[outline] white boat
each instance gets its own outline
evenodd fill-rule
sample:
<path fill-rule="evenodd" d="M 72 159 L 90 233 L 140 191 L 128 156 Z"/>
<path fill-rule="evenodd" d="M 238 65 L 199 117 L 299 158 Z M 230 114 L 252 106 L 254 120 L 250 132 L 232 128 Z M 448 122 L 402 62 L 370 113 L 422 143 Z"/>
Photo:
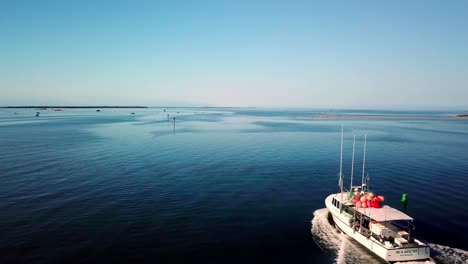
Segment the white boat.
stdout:
<path fill-rule="evenodd" d="M 343 127 L 341 133 L 341 148 L 340 163 L 339 182 L 340 192 L 329 195 L 325 200 L 325 204 L 332 216 L 337 229 L 346 234 L 378 256 L 387 262 L 418 261 L 431 260 L 430 255 L 430 249 L 428 245 L 411 236 L 411 231 L 415 226 L 412 224 L 413 218 L 402 212 L 387 205 L 368 208 L 363 204 L 363 209 L 358 201 L 354 196 L 358 195 L 372 197 L 368 189 L 368 177 L 364 177 L 365 165 L 366 137 L 365 137 L 362 179 L 360 186 L 353 186 L 354 154 L 355 136 L 353 142 L 353 155 L 352 162 L 350 191 L 344 190 L 343 183 L 342 165 L 343 147 Z"/>

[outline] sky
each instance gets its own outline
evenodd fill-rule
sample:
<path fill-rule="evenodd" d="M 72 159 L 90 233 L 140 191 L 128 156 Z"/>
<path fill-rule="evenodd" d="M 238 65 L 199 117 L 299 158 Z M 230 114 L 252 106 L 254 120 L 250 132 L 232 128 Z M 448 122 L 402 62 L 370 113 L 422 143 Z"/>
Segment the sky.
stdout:
<path fill-rule="evenodd" d="M 239 106 L 264 107 L 355 108 L 468 108 L 468 1 L 225 1 L 221 0 L 211 1 L 101 1 L 0 0 L 0 105 L 135 105 L 158 106 Z"/>

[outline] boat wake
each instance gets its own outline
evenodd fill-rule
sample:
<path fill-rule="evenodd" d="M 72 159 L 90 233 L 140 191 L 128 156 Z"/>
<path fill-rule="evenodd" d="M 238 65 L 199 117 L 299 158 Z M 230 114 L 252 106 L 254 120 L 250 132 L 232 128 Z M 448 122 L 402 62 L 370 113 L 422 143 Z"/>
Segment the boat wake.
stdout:
<path fill-rule="evenodd" d="M 335 261 L 336 264 L 354 263 L 385 263 L 377 257 L 370 254 L 363 247 L 358 244 L 353 242 L 346 234 L 342 233 L 335 228 L 333 224 L 333 221 L 329 215 L 328 209 L 325 208 L 315 211 L 312 220 L 312 228 L 311 230 L 313 238 L 316 243 L 322 250 L 325 254 L 336 256 Z"/>
<path fill-rule="evenodd" d="M 345 234 L 336 229 L 327 208 L 325 208 L 316 210 L 313 214 L 311 233 L 315 242 L 322 250 L 325 254 L 335 256 L 335 264 L 356 263 L 387 263 L 376 256 L 375 256 L 365 248 L 354 241 Z M 410 264 L 451 263 L 468 263 L 468 251 L 430 243 L 431 251 L 431 256 L 435 261 L 425 261 L 397 262 L 398 263 Z"/>
<path fill-rule="evenodd" d="M 468 251 L 463 250 L 446 246 L 430 243 L 429 244 L 429 245 L 431 249 L 431 255 L 435 259 L 437 263 L 455 263 L 457 264 L 468 263 Z"/>

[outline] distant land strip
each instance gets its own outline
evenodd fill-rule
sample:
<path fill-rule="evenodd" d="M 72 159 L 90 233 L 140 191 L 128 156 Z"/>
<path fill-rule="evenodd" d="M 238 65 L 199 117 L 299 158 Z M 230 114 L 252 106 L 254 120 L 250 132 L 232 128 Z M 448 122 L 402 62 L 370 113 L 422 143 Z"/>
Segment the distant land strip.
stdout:
<path fill-rule="evenodd" d="M 92 108 L 93 109 L 100 108 L 104 109 L 105 108 L 149 108 L 146 106 L 3 106 L 5 107 L 0 107 L 1 108 L 16 108 L 14 109 L 21 108 L 33 108 L 37 109 L 54 108 L 73 109 L 88 109 Z"/>
<path fill-rule="evenodd" d="M 436 116 L 432 116 L 404 115 L 317 115 L 307 116 L 308 118 L 323 119 L 441 119 L 464 118 L 468 118 L 468 114 L 459 114 L 457 115 L 452 115 Z"/>

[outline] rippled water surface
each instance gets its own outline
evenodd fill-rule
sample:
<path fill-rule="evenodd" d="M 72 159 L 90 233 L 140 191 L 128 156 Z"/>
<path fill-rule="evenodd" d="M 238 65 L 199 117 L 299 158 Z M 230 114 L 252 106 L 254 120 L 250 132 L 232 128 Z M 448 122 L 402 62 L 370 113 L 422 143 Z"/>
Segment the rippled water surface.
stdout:
<path fill-rule="evenodd" d="M 368 137 L 367 171 L 371 176 L 371 189 L 385 195 L 388 205 L 402 209 L 399 199 L 402 193 L 408 193 L 409 200 L 406 212 L 416 219 L 416 236 L 449 249 L 468 250 L 468 210 L 468 119 L 312 119 L 305 116 L 329 114 L 356 114 L 356 111 L 322 111 L 314 110 L 179 108 L 151 108 L 145 109 L 64 110 L 0 109 L 0 263 L 98 262 L 131 263 L 167 261 L 253 263 L 262 262 L 331 263 L 340 258 L 321 249 L 311 233 L 311 221 L 316 211 L 324 207 L 324 199 L 329 193 L 337 191 L 337 179 L 341 122 L 345 127 L 344 172 L 348 183 L 351 164 L 352 135 L 357 135 L 356 174 L 361 174 L 363 135 Z M 436 112 L 392 112 L 358 111 L 358 114 L 441 115 L 448 113 Z M 370 257 L 366 261 L 379 261 Z"/>

